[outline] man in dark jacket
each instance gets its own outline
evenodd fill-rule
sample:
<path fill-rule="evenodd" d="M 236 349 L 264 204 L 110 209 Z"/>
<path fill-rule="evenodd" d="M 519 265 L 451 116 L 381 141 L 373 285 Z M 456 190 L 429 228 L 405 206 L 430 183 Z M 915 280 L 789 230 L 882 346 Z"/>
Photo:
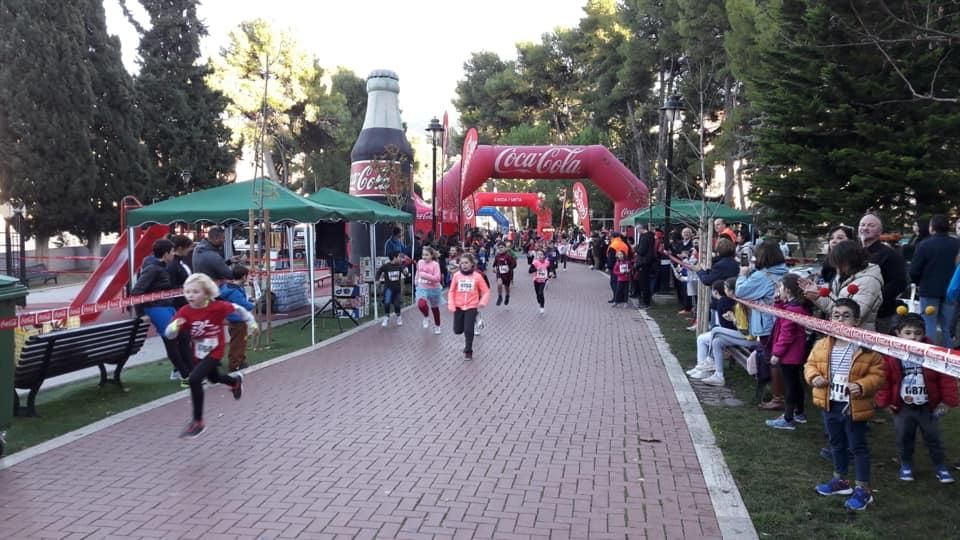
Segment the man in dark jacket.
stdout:
<path fill-rule="evenodd" d="M 651 283 L 651 273 L 654 269 L 657 258 L 655 250 L 655 238 L 653 233 L 649 231 L 645 224 L 641 223 L 637 225 L 638 239 L 636 246 L 636 263 L 638 270 L 638 280 L 640 284 L 640 290 L 639 309 L 648 309 L 652 303 L 652 299 L 653 291 Z"/>
<path fill-rule="evenodd" d="M 883 286 L 882 303 L 877 313 L 876 330 L 881 333 L 890 333 L 893 328 L 898 296 L 906 290 L 907 282 L 905 263 L 900 254 L 880 239 L 883 229 L 883 224 L 879 217 L 874 214 L 865 214 L 860 221 L 858 233 L 863 247 L 867 249 L 870 257 L 870 261 L 880 267 L 883 280 Z"/>
<path fill-rule="evenodd" d="M 208 230 L 206 238 L 197 244 L 194 250 L 192 263 L 194 272 L 206 274 L 215 281 L 230 280 L 234 274 L 223 257 L 222 247 L 225 241 L 225 234 L 222 227 L 213 227 Z"/>
<path fill-rule="evenodd" d="M 921 311 L 925 323 L 927 339 L 946 347 L 953 347 L 952 324 L 956 310 L 956 303 L 946 301 L 946 292 L 954 272 L 956 256 L 960 250 L 960 240 L 949 236 L 949 222 L 945 215 L 934 215 L 929 222 L 930 237 L 917 245 L 910 267 L 910 277 L 913 283 L 917 284 Z M 927 315 L 926 310 L 929 305 L 935 308 L 934 314 Z M 937 341 L 937 328 L 938 322 L 942 333 L 941 339 Z"/>

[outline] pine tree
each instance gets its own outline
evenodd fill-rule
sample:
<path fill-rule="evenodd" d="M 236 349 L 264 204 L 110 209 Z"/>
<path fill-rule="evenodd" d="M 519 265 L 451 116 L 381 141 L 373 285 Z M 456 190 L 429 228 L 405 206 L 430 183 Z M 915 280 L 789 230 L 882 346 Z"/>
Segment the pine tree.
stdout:
<path fill-rule="evenodd" d="M 221 118 L 227 104 L 225 96 L 209 87 L 206 80 L 212 69 L 208 65 L 200 63 L 200 38 L 208 33 L 197 16 L 198 0 L 142 0 L 141 4 L 150 18 L 151 28 L 142 33 L 139 49 L 141 69 L 135 83 L 138 107 L 143 113 L 143 138 L 152 166 L 152 188 L 156 195 L 162 197 L 173 194 L 219 185 L 228 180 L 235 162 L 235 153 L 229 144 L 230 135 Z"/>

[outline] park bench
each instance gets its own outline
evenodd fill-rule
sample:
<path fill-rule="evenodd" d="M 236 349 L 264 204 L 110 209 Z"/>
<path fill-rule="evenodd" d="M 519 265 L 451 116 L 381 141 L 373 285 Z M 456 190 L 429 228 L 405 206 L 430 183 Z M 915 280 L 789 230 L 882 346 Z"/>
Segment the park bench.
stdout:
<path fill-rule="evenodd" d="M 24 345 L 15 369 L 14 388 L 29 390 L 26 407 L 21 409 L 19 396 L 14 392 L 14 415 L 36 416 L 35 399 L 42 384 L 48 378 L 96 366 L 100 369 L 100 387 L 111 381 L 122 388 L 120 374 L 127 360 L 141 349 L 147 336 L 149 325 L 144 319 L 136 318 L 73 329 L 56 331 L 41 335 L 30 336 Z M 115 364 L 112 380 L 108 379 L 105 364 Z"/>
<path fill-rule="evenodd" d="M 37 263 L 35 264 L 26 265 L 25 279 L 27 287 L 33 281 L 39 281 L 45 284 L 51 281 L 58 285 L 58 273 L 48 270 L 44 263 Z M 15 263 L 12 269 L 12 277 L 16 278 L 20 277 L 19 266 Z"/>

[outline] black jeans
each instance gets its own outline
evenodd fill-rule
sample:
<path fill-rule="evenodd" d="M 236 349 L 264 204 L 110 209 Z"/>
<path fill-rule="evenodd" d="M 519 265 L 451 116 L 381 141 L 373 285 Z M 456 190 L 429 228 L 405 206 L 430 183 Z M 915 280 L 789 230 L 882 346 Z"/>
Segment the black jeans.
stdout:
<path fill-rule="evenodd" d="M 219 371 L 220 363 L 218 359 L 207 357 L 199 362 L 193 369 L 189 377 L 190 388 L 193 407 L 193 417 L 195 421 L 202 421 L 204 398 L 203 381 L 205 378 L 214 384 L 221 383 L 229 386 L 233 386 L 238 382 L 237 378 L 229 375 L 223 374 Z"/>
<path fill-rule="evenodd" d="M 391 306 L 393 307 L 397 316 L 400 316 L 402 305 L 402 296 L 400 286 L 396 287 L 385 287 L 383 293 L 383 300 L 385 311 L 385 316 L 389 316 Z"/>
<path fill-rule="evenodd" d="M 651 280 L 650 267 L 645 267 L 641 266 L 638 271 L 639 277 L 640 289 L 639 293 L 640 297 L 640 306 L 648 306 L 652 304 L 652 293 Z"/>
<path fill-rule="evenodd" d="M 894 417 L 894 423 L 897 440 L 897 446 L 901 462 L 908 464 L 912 464 L 917 429 L 919 428 L 926 444 L 931 460 L 935 466 L 945 465 L 945 457 L 938 419 L 933 416 L 932 412 L 927 405 L 915 406 L 903 405 L 901 409 Z"/>
<path fill-rule="evenodd" d="M 561 254 L 560 257 L 560 264 L 562 264 L 563 268 L 566 269 L 567 267 L 568 255 L 566 254 Z"/>
<path fill-rule="evenodd" d="M 546 282 L 536 282 L 535 280 L 534 285 L 536 298 L 540 308 L 545 308 L 545 297 L 544 293 Z"/>
<path fill-rule="evenodd" d="M 454 334 L 458 335 L 463 334 L 465 337 L 465 347 L 463 352 L 468 353 L 472 353 L 472 347 L 474 336 L 475 323 L 478 312 L 476 308 L 464 310 L 457 308 L 454 314 L 453 326 Z"/>
<path fill-rule="evenodd" d="M 175 339 L 171 340 L 164 338 L 162 340 L 168 357 L 182 379 L 187 379 L 190 375 L 192 368 L 191 362 L 192 356 L 191 343 L 189 334 L 185 333 L 180 333 Z"/>
<path fill-rule="evenodd" d="M 615 303 L 625 303 L 627 302 L 630 283 L 629 281 L 617 281 L 617 289 L 615 295 Z"/>
<path fill-rule="evenodd" d="M 794 419 L 795 415 L 801 415 L 805 414 L 805 394 L 803 376 L 804 365 L 793 365 L 781 364 L 780 368 L 783 376 L 785 388 L 785 398 L 784 419 L 790 421 Z"/>

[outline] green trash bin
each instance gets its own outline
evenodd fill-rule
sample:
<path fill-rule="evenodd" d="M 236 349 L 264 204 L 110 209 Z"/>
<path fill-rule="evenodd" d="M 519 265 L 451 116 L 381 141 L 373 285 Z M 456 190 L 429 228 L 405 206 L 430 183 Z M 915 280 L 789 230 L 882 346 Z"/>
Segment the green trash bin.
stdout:
<path fill-rule="evenodd" d="M 0 455 L 4 454 L 6 430 L 10 427 L 13 416 L 14 374 L 15 370 L 14 361 L 14 331 L 12 326 L 6 325 L 0 325 L 0 379 L 0 396 L 7 395 L 7 406 L 0 405 Z M 28 290 L 18 279 L 0 274 L 0 319 L 8 318 L 15 316 L 15 307 L 25 305 L 25 300 Z"/>

